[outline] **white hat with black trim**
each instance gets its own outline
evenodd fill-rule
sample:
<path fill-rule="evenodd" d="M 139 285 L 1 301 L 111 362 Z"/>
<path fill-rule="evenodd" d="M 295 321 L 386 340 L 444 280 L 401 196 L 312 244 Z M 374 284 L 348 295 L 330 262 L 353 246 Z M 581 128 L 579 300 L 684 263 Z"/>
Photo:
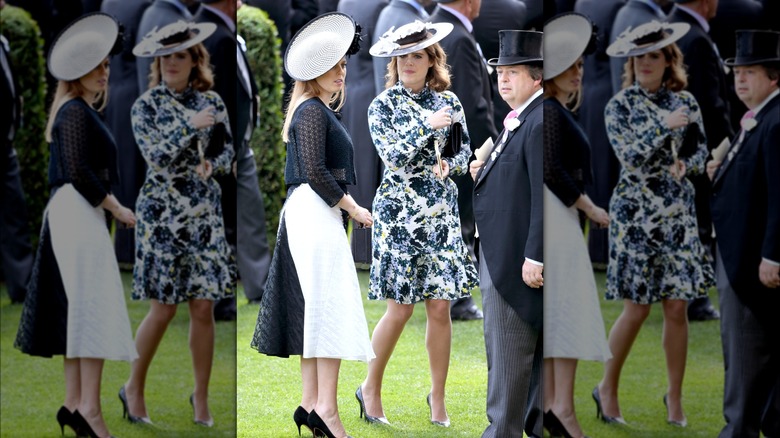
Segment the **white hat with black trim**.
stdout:
<path fill-rule="evenodd" d="M 618 36 L 614 42 L 607 48 L 606 53 L 612 57 L 632 57 L 637 56 L 658 50 L 675 42 L 684 36 L 690 30 L 690 25 L 686 23 L 670 23 L 653 20 L 647 23 L 642 24 L 633 29 L 629 28 Z"/>
<path fill-rule="evenodd" d="M 306 81 L 315 79 L 328 71 L 340 61 L 344 56 L 354 54 L 359 50 L 360 28 L 351 17 L 343 13 L 334 12 L 321 15 L 313 19 L 295 34 L 288 45 L 284 58 L 285 69 L 291 78 L 300 81 Z"/>
<path fill-rule="evenodd" d="M 454 28 L 451 23 L 424 23 L 416 19 L 414 22 L 403 25 L 397 28 L 392 27 L 383 34 L 377 42 L 369 50 L 370 54 L 375 57 L 394 57 L 418 51 L 430 46 L 441 40 L 451 32 Z"/>
<path fill-rule="evenodd" d="M 194 46 L 203 41 L 216 31 L 217 26 L 213 23 L 196 23 L 179 20 L 158 29 L 157 26 L 147 34 L 133 49 L 133 54 L 137 57 L 157 57 L 179 52 Z"/>

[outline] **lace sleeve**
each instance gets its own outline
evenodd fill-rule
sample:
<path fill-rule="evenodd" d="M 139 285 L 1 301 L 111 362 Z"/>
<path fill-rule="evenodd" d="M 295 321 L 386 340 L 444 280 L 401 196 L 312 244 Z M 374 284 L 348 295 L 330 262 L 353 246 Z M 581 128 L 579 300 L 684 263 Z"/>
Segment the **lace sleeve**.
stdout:
<path fill-rule="evenodd" d="M 93 206 L 99 205 L 108 194 L 96 172 L 90 165 L 89 161 L 90 153 L 90 140 L 89 136 L 90 126 L 93 122 L 88 114 L 89 109 L 83 104 L 76 102 L 68 102 L 60 109 L 57 116 L 58 120 L 55 127 L 54 138 L 58 148 L 56 152 L 59 156 L 59 165 L 63 176 L 72 183 L 75 189 Z"/>
<path fill-rule="evenodd" d="M 544 182 L 551 191 L 568 207 L 575 203 L 581 194 L 580 190 L 574 178 L 568 172 L 563 164 L 564 146 L 565 139 L 562 132 L 566 127 L 566 121 L 554 103 L 545 102 L 543 107 L 544 121 L 544 159 L 543 163 L 544 173 Z"/>
<path fill-rule="evenodd" d="M 324 109 L 317 105 L 308 105 L 301 109 L 294 127 L 299 159 L 307 180 L 312 189 L 331 207 L 337 204 L 346 192 L 341 188 L 326 166 L 328 119 Z"/>

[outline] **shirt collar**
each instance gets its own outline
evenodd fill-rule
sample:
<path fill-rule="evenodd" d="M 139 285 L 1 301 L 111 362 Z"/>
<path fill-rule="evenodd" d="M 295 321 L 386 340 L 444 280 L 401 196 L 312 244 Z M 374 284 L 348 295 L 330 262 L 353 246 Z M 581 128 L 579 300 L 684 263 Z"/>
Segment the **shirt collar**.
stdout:
<path fill-rule="evenodd" d="M 221 11 L 209 5 L 202 2 L 201 7 L 213 13 L 221 18 L 225 23 L 233 34 L 236 30 L 235 24 L 231 18 Z"/>
<path fill-rule="evenodd" d="M 755 117 L 766 104 L 779 94 L 780 94 L 780 89 L 776 89 L 776 90 L 766 97 L 758 106 L 751 110 L 753 112 L 754 116 Z"/>
<path fill-rule="evenodd" d="M 708 34 L 710 30 L 709 22 L 708 24 L 707 20 L 695 11 L 681 4 L 677 4 L 675 7 L 682 10 L 694 17 L 704 30 Z"/>
<path fill-rule="evenodd" d="M 527 100 L 517 108 L 515 110 L 518 115 L 519 116 L 535 99 L 543 94 L 543 89 L 539 89 Z"/>
<path fill-rule="evenodd" d="M 438 7 L 452 14 L 460 20 L 470 34 L 473 30 L 473 26 L 470 20 L 464 15 L 458 11 L 454 9 L 443 4 L 439 4 Z"/>

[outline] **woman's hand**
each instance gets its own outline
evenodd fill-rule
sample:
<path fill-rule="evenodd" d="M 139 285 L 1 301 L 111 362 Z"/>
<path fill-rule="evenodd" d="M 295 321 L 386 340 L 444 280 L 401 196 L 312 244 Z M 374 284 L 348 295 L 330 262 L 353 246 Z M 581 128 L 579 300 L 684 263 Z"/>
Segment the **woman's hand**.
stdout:
<path fill-rule="evenodd" d="M 213 167 L 212 163 L 208 160 L 203 160 L 202 163 L 196 166 L 196 172 L 201 179 L 206 180 L 211 176 L 213 171 Z"/>
<path fill-rule="evenodd" d="M 434 113 L 428 118 L 428 122 L 433 128 L 438 130 L 447 126 L 451 125 L 452 121 L 451 112 L 452 106 L 445 106 Z"/>
<path fill-rule="evenodd" d="M 197 129 L 202 129 L 210 127 L 214 125 L 216 120 L 215 113 L 215 106 L 208 106 L 197 113 L 190 119 L 189 123 Z"/>
<path fill-rule="evenodd" d="M 115 219 L 129 228 L 133 228 L 136 223 L 136 218 L 133 212 L 129 209 L 123 206 L 119 205 L 111 211 L 112 215 Z"/>
<path fill-rule="evenodd" d="M 681 106 L 674 111 L 668 114 L 665 119 L 665 122 L 670 129 L 675 129 L 689 125 L 689 119 L 688 115 L 689 109 L 687 106 Z"/>
<path fill-rule="evenodd" d="M 357 206 L 349 213 L 351 218 L 366 227 L 371 227 L 373 223 L 372 215 L 370 211 L 360 206 Z"/>
<path fill-rule="evenodd" d="M 600 228 L 606 228 L 609 224 L 610 219 L 608 213 L 602 208 L 594 205 L 585 212 L 589 219 Z"/>
<path fill-rule="evenodd" d="M 685 163 L 681 160 L 675 160 L 675 162 L 671 165 L 669 169 L 671 174 L 677 181 L 681 181 L 685 176 L 686 172 L 686 168 Z"/>
<path fill-rule="evenodd" d="M 434 174 L 441 179 L 445 178 L 449 175 L 450 171 L 450 167 L 447 161 L 443 159 L 441 161 L 443 175 L 439 168 L 438 164 L 435 164 L 432 166 Z"/>

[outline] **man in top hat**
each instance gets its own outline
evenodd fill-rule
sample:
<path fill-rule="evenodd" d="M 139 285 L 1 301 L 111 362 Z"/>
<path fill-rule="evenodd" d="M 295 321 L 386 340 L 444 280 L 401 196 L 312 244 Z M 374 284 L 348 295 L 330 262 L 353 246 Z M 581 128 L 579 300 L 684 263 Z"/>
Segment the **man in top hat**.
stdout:
<path fill-rule="evenodd" d="M 488 364 L 487 416 L 490 423 L 482 437 L 521 437 L 524 429 L 529 436 L 541 436 L 541 399 L 540 392 L 542 355 L 543 181 L 542 32 L 503 30 L 500 34 L 500 56 L 488 62 L 497 69 L 500 94 L 512 109 L 504 123 L 505 128 L 498 136 L 490 154 L 485 160 L 474 160 L 469 167 L 474 183 L 474 214 L 480 239 L 479 266 L 484 315 L 484 331 Z"/>
<path fill-rule="evenodd" d="M 666 21 L 673 23 L 688 23 L 692 29 L 676 42 L 683 55 L 689 79 L 687 89 L 698 102 L 702 112 L 702 125 L 710 151 L 718 146 L 724 139 L 733 137 L 730 114 L 725 67 L 709 34 L 709 21 L 716 16 L 718 0 L 675 0 L 676 6 Z M 710 194 L 710 185 L 704 174 L 688 176 L 695 189 L 695 206 L 700 240 L 708 248 L 712 246 L 712 221 L 709 202 Z M 691 300 L 688 309 L 688 318 L 692 321 L 705 321 L 719 318 L 719 312 L 713 308 L 708 296 Z"/>
<path fill-rule="evenodd" d="M 740 131 L 723 159 L 714 150 L 715 159 L 707 164 L 707 172 L 712 180 L 712 214 L 717 240 L 716 276 L 722 314 L 721 329 L 725 369 L 725 382 L 723 411 L 726 423 L 719 437 L 758 437 L 760 428 L 767 437 L 780 437 L 780 344 L 777 337 L 780 327 L 776 312 L 780 305 L 780 170 L 780 90 L 777 85 L 780 75 L 780 33 L 771 31 L 745 30 L 737 32 L 737 56 L 725 62 L 734 69 L 736 93 L 749 110 L 742 119 Z"/>
<path fill-rule="evenodd" d="M 473 29 L 472 21 L 479 16 L 481 0 L 437 0 L 438 6 L 429 19 L 434 23 L 450 23 L 455 27 L 450 35 L 440 43 L 447 56 L 447 61 L 451 69 L 452 84 L 451 89 L 459 98 L 464 108 L 466 121 L 472 145 L 479 147 L 486 139 L 495 137 L 496 131 L 493 119 L 494 115 L 490 80 L 484 58 L 472 33 Z M 467 175 L 450 177 L 456 182 L 459 192 L 458 203 L 463 239 L 475 261 L 475 234 L 472 197 L 473 183 Z M 470 296 L 452 302 L 451 316 L 453 320 L 470 320 L 482 318 L 482 313 L 474 303 Z"/>

